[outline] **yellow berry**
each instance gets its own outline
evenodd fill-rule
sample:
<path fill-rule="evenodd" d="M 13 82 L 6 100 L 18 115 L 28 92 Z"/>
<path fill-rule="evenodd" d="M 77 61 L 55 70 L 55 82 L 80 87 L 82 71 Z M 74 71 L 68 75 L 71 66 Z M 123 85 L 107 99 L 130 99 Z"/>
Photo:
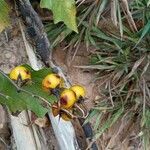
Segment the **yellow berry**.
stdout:
<path fill-rule="evenodd" d="M 63 90 L 63 91 L 60 96 L 60 104 L 61 108 L 67 109 L 72 107 L 76 101 L 76 97 L 75 93 L 71 90 L 70 89 L 67 89 Z"/>
<path fill-rule="evenodd" d="M 62 87 L 63 85 L 63 80 L 59 75 L 55 74 L 54 75 L 53 73 L 48 75 L 43 79 L 42 84 L 43 88 L 47 90 L 54 89 L 58 87 Z"/>
<path fill-rule="evenodd" d="M 30 74 L 29 70 L 22 66 L 19 66 L 15 67 L 15 68 L 11 70 L 10 74 L 10 78 L 13 80 L 18 80 L 19 78 L 20 77 L 22 81 L 25 80 L 30 80 L 31 78 L 31 72 Z"/>
<path fill-rule="evenodd" d="M 84 87 L 83 87 L 79 85 L 75 85 L 70 88 L 70 89 L 75 92 L 77 99 L 77 100 L 82 97 L 83 99 L 85 96 L 86 91 L 85 91 Z"/>

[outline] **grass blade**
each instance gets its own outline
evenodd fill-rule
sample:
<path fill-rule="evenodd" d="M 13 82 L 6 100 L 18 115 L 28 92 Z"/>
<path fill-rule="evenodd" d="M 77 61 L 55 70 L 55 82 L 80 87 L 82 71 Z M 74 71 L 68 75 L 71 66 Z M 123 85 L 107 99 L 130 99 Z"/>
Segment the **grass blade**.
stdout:
<path fill-rule="evenodd" d="M 121 116 L 124 111 L 123 107 L 122 109 L 121 107 L 117 112 L 112 115 L 110 119 L 109 117 L 106 122 L 105 120 L 105 122 L 99 130 L 99 132 L 98 130 L 94 137 L 96 139 L 97 139 L 109 128 L 120 118 L 118 117 L 122 117 Z"/>
<path fill-rule="evenodd" d="M 146 35 L 146 34 L 150 33 L 150 19 L 144 27 L 142 31 L 141 37 L 139 39 L 137 43 L 134 48 L 137 46 Z"/>

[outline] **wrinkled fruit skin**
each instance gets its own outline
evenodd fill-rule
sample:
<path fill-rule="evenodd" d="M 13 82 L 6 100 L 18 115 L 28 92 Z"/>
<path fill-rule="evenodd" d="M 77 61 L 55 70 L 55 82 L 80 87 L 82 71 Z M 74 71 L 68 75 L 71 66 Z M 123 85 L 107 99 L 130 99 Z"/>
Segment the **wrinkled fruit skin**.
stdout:
<path fill-rule="evenodd" d="M 16 82 L 19 78 L 20 77 L 22 81 L 26 80 L 30 80 L 31 78 L 31 74 L 25 67 L 21 66 L 19 66 L 15 67 L 15 68 L 11 70 L 10 74 L 10 78 L 13 80 L 16 80 Z"/>
<path fill-rule="evenodd" d="M 70 89 L 66 89 L 61 93 L 60 98 L 60 104 L 61 108 L 67 109 L 72 107 L 76 101 L 76 97 L 75 93 L 71 90 Z"/>
<path fill-rule="evenodd" d="M 70 88 L 70 89 L 75 92 L 77 99 L 77 101 L 80 97 L 84 98 L 85 96 L 86 91 L 85 91 L 84 87 L 83 87 L 79 85 L 75 85 Z"/>
<path fill-rule="evenodd" d="M 58 87 L 62 87 L 63 85 L 63 81 L 61 77 L 59 75 L 55 74 L 50 74 L 48 75 L 44 78 L 42 82 L 42 86 L 45 90 L 49 90 L 54 89 Z"/>

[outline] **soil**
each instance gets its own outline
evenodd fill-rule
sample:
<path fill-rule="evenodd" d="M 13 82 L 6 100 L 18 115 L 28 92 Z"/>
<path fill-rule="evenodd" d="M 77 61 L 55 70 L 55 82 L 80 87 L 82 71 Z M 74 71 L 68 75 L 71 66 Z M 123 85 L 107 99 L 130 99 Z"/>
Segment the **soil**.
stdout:
<path fill-rule="evenodd" d="M 72 59 L 73 54 L 74 50 L 71 51 L 63 50 L 64 48 L 63 44 L 61 47 L 59 47 L 53 51 L 53 58 L 57 65 L 58 64 L 60 66 L 65 73 L 67 77 L 72 85 L 77 84 L 83 85 L 86 89 L 86 95 L 87 99 L 85 101 L 86 106 L 89 111 L 93 106 L 94 104 L 94 100 L 98 95 L 98 91 L 95 89 L 96 87 L 95 83 L 93 82 L 94 78 L 94 71 L 85 71 L 82 69 L 80 69 L 76 66 L 84 65 L 82 66 L 89 64 L 89 56 L 90 52 L 88 52 L 84 46 L 81 46 L 76 55 L 74 59 Z"/>
<path fill-rule="evenodd" d="M 99 97 L 99 93 L 97 89 L 97 85 L 98 83 L 93 82 L 93 81 L 95 77 L 95 73 L 92 69 L 92 71 L 86 71 L 75 66 L 83 66 L 89 64 L 89 55 L 92 50 L 92 47 L 88 52 L 86 49 L 83 44 L 78 50 L 74 59 L 71 58 L 74 54 L 75 50 L 73 48 L 71 51 L 67 50 L 64 50 L 64 44 L 53 50 L 53 58 L 57 64 L 58 65 L 62 68 L 68 77 L 68 78 L 72 84 L 79 84 L 83 85 L 86 89 L 87 93 L 87 101 L 86 99 L 85 104 L 88 110 L 90 110 L 94 105 L 95 100 Z M 104 150 L 112 149 L 113 150 L 142 150 L 141 142 L 138 136 L 137 138 L 138 133 L 139 125 L 138 127 L 139 122 L 138 121 L 130 120 L 129 122 L 129 118 L 122 118 L 105 133 L 103 134 L 99 140 L 97 140 L 97 144 L 99 148 L 99 149 Z M 76 130 L 77 134 L 81 132 L 80 130 Z M 94 122 L 91 122 L 92 127 L 94 124 Z"/>
<path fill-rule="evenodd" d="M 10 131 L 8 125 L 9 119 L 7 118 L 7 114 L 3 107 L 0 105 L 0 114 L 1 112 L 0 119 L 0 150 L 2 150 L 6 148 L 7 147 L 8 148 L 10 144 Z"/>
<path fill-rule="evenodd" d="M 5 73 L 9 73 L 10 69 L 12 69 L 14 66 L 27 62 L 27 59 L 25 54 L 23 50 L 24 48 L 23 43 L 21 39 L 21 35 L 19 34 L 17 28 L 14 26 L 16 26 L 16 22 L 15 18 L 13 18 L 14 22 L 13 26 L 9 27 L 6 31 L 1 33 L 0 36 L 0 54 L 1 52 L 0 59 L 0 69 L 4 71 Z M 7 149 L 9 147 L 15 149 L 14 143 L 13 140 L 14 141 L 9 128 L 10 124 L 9 119 L 7 113 L 1 105 L 0 108 L 1 127 L 3 128 L 0 128 L 0 138 L 2 139 L 0 143 L 0 149 L 3 150 Z M 11 139 L 12 140 L 13 143 L 11 143 Z M 3 143 L 2 141 L 3 139 Z"/>
<path fill-rule="evenodd" d="M 74 55 L 74 49 L 70 50 L 63 50 L 65 46 L 61 45 L 53 50 L 53 58 L 57 65 L 59 65 L 65 73 L 67 77 L 72 84 L 79 84 L 83 85 L 86 89 L 87 93 L 87 98 L 84 103 L 89 111 L 94 105 L 94 101 L 99 95 L 96 85 L 93 81 L 96 73 L 90 70 L 86 71 L 75 66 L 85 65 L 89 64 L 89 56 L 90 52 L 86 50 L 85 46 L 83 44 L 78 50 L 73 60 L 72 56 Z M 13 24 L 10 28 L 0 34 L 0 67 L 5 73 L 9 73 L 9 72 L 13 67 L 24 63 L 28 63 L 28 59 L 24 50 L 24 45 L 20 31 L 18 27 L 16 16 L 12 16 Z M 135 122 L 131 120 L 130 122 L 126 123 L 127 118 L 123 118 L 123 119 L 118 121 L 111 129 L 104 134 L 102 136 L 98 141 L 99 149 L 106 150 L 104 149 L 121 150 L 142 150 L 139 138 L 135 136 L 138 134 L 138 129 Z M 1 105 L 0 108 L 0 150 L 5 150 L 7 144 L 7 147 L 14 147 L 15 143 L 12 144 L 13 139 L 10 131 L 9 124 L 9 120 L 6 112 Z M 59 149 L 54 135 L 53 130 L 50 125 L 50 127 L 43 130 L 46 136 L 47 141 L 48 149 L 53 150 L 57 150 Z M 79 124 L 78 120 L 73 121 L 76 132 L 77 138 L 83 150 L 86 148 L 85 137 L 82 128 Z M 92 52 L 92 47 L 91 50 Z"/>

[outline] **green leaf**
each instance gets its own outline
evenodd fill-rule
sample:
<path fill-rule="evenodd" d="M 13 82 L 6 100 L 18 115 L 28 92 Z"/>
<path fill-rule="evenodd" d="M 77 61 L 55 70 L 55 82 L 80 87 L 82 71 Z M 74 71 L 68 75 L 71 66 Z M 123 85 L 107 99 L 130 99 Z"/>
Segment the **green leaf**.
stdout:
<path fill-rule="evenodd" d="M 95 135 L 95 139 L 97 139 L 109 128 L 119 119 L 119 116 L 120 118 L 124 110 L 123 108 L 119 108 L 121 109 L 117 110 L 117 112 L 116 112 L 109 118 L 107 120 L 97 132 Z"/>
<path fill-rule="evenodd" d="M 1 0 L 0 5 L 0 32 L 1 32 L 7 27 L 10 25 L 10 21 L 9 14 L 10 9 L 6 2 L 4 1 L 6 0 Z"/>
<path fill-rule="evenodd" d="M 75 31 L 76 32 L 78 32 L 76 21 L 76 12 L 75 1 L 73 0 L 41 0 L 40 5 L 41 8 L 46 8 L 52 10 L 54 19 L 54 22 L 55 24 L 61 21 L 63 21 L 68 27 L 69 28 Z"/>
<path fill-rule="evenodd" d="M 101 15 L 104 11 L 106 8 L 106 6 L 108 2 L 108 0 L 103 0 L 105 1 L 102 1 L 99 7 L 99 8 L 96 19 L 96 24 L 98 25 Z"/>
<path fill-rule="evenodd" d="M 149 20 L 142 30 L 141 36 L 138 41 L 134 48 L 138 45 L 141 41 L 150 31 L 150 20 Z"/>
<path fill-rule="evenodd" d="M 100 124 L 100 122 L 102 118 L 102 113 L 99 113 L 96 120 L 94 127 L 94 131 L 96 131 L 98 128 Z"/>
<path fill-rule="evenodd" d="M 99 112 L 98 110 L 92 110 L 90 114 L 88 116 L 84 122 L 84 125 L 90 121 L 96 116 L 100 113 Z"/>
<path fill-rule="evenodd" d="M 112 42 L 117 46 L 120 47 L 121 43 L 120 40 L 118 40 L 114 38 L 107 36 L 104 32 L 99 29 L 95 27 L 93 27 L 93 31 L 95 32 L 91 32 L 91 35 L 98 37 L 98 38 Z"/>
<path fill-rule="evenodd" d="M 42 97 L 42 99 L 44 98 L 45 100 L 51 103 L 54 103 L 52 102 L 56 101 L 56 97 L 52 95 L 51 95 L 43 90 L 41 84 L 42 86 L 42 81 L 45 76 L 50 73 L 51 73 L 51 69 L 43 69 L 38 71 L 34 71 L 33 69 L 28 66 L 25 66 L 31 71 L 32 75 L 32 81 L 31 83 L 24 86 L 21 88 L 28 92 L 24 92 L 22 91 L 18 92 L 15 86 L 6 78 L 0 74 L 1 85 L 0 88 L 0 103 L 5 105 L 13 112 L 26 110 L 30 110 L 34 112 L 38 117 L 43 117 L 49 110 L 49 108 L 46 108 L 43 104 L 45 103 L 38 97 Z M 30 93 L 32 94 L 29 94 Z"/>

